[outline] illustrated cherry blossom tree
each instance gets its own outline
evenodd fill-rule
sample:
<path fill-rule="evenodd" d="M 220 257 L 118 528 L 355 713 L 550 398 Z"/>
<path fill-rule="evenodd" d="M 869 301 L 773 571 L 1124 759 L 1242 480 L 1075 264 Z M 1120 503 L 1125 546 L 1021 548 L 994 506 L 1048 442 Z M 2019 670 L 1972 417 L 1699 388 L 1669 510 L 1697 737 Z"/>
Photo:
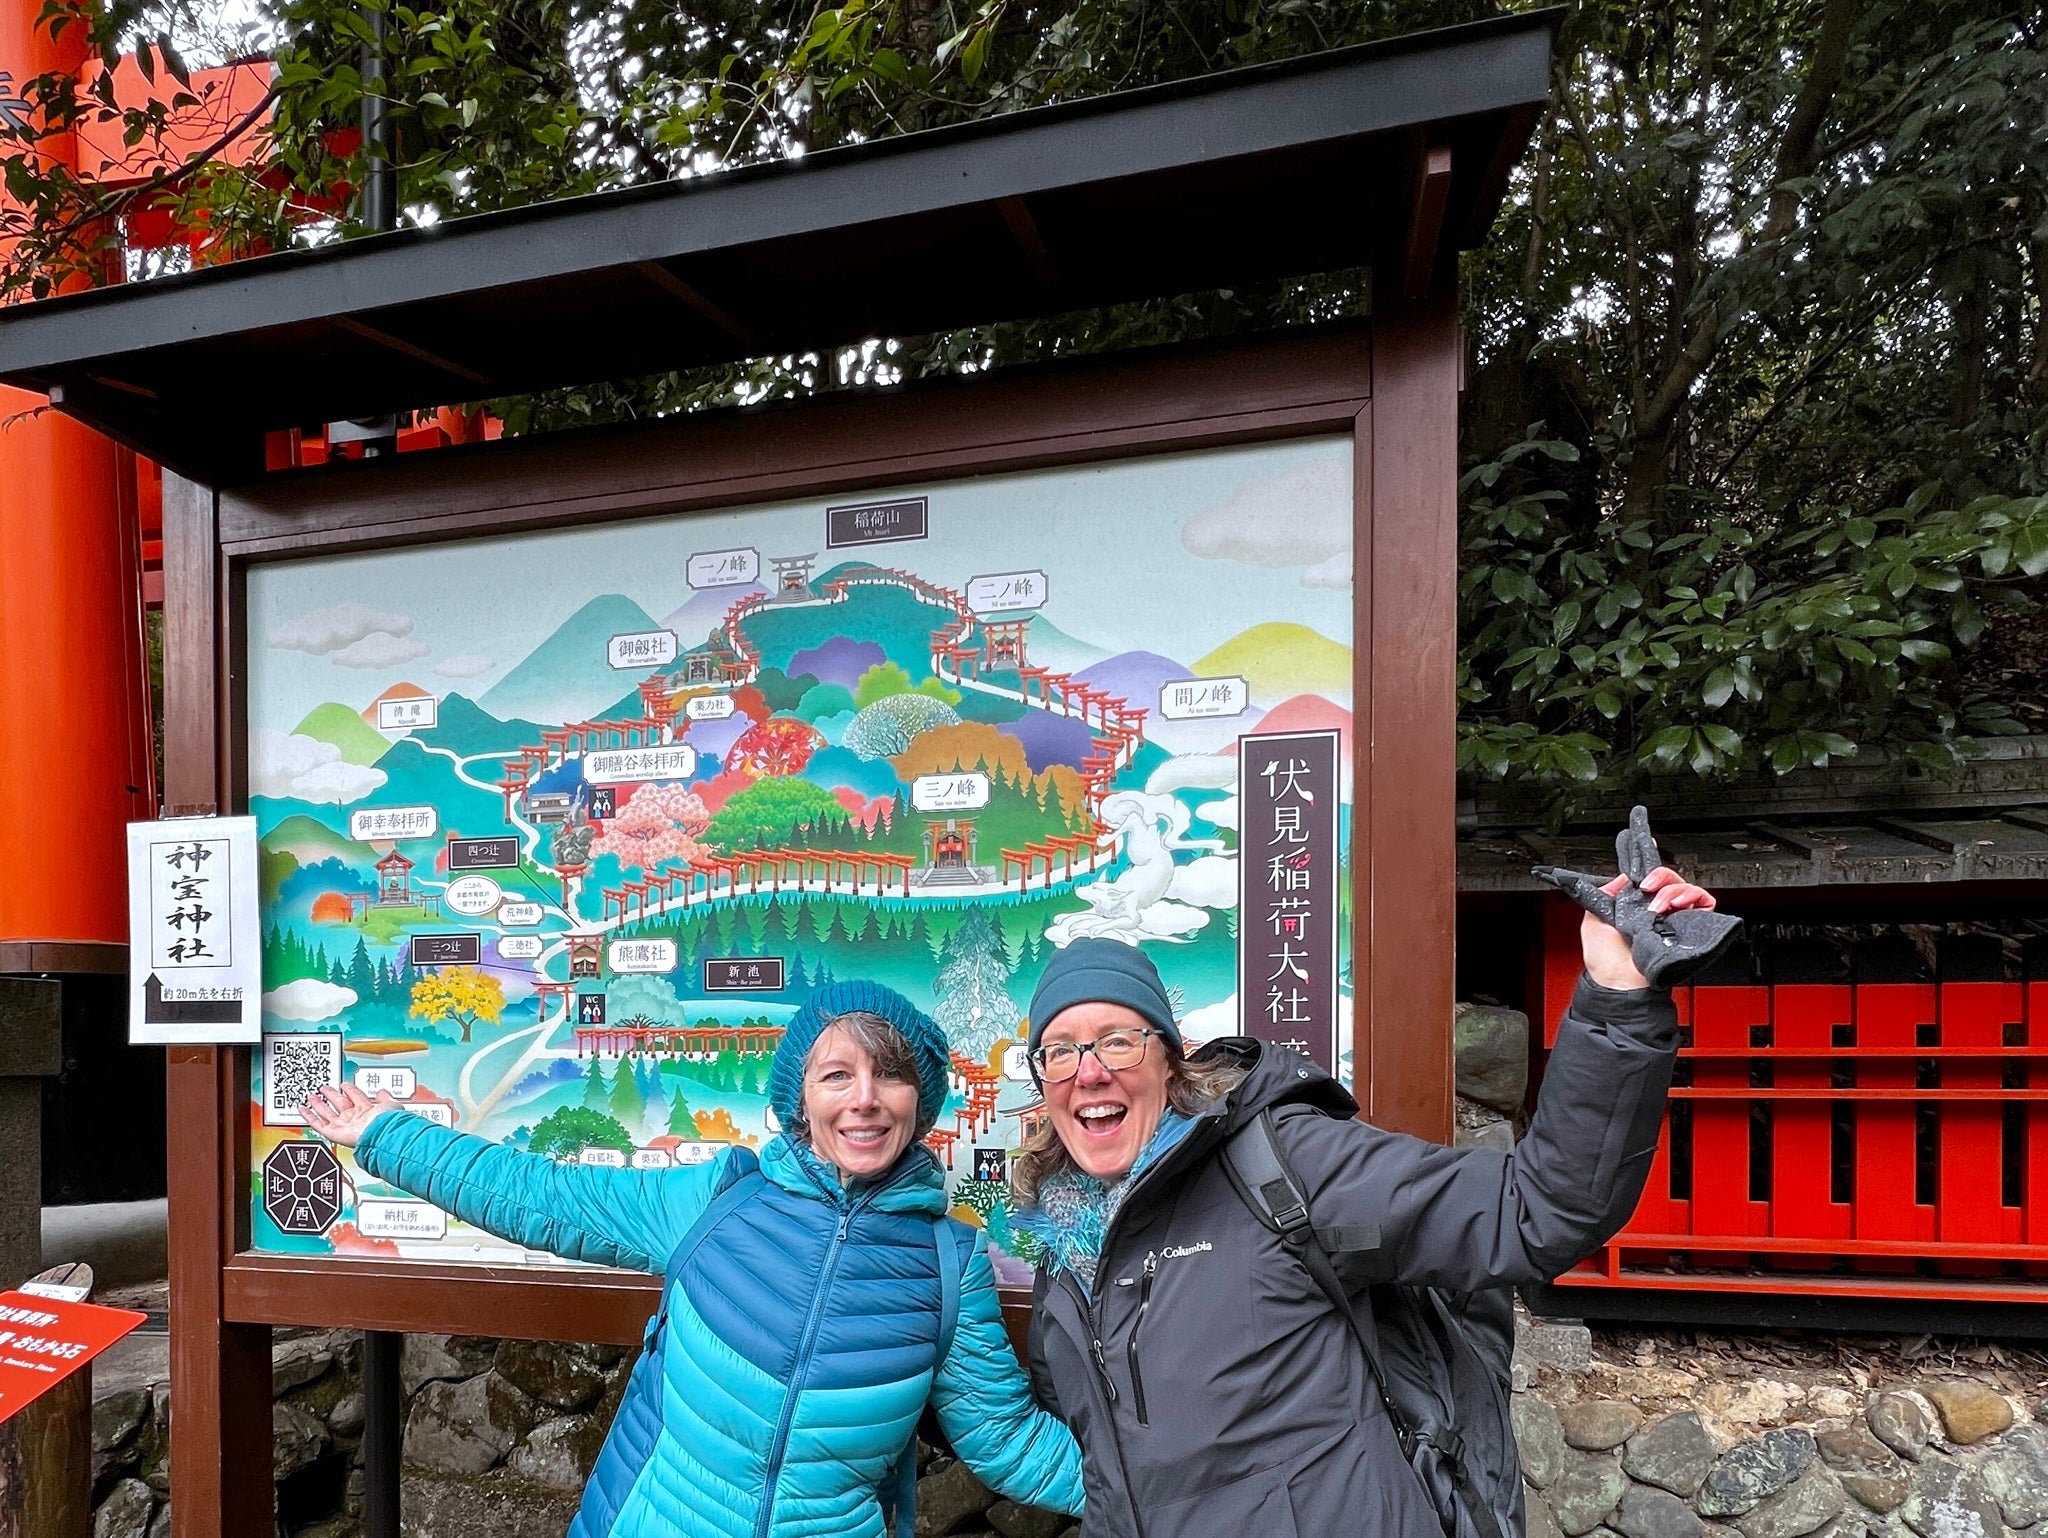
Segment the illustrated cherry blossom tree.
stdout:
<path fill-rule="evenodd" d="M 603 830 L 592 846 L 593 855 L 613 854 L 625 868 L 652 868 L 668 862 L 687 864 L 706 852 L 698 840 L 712 818 L 699 795 L 683 786 L 648 783 L 639 786 L 611 818 L 601 825 Z"/>

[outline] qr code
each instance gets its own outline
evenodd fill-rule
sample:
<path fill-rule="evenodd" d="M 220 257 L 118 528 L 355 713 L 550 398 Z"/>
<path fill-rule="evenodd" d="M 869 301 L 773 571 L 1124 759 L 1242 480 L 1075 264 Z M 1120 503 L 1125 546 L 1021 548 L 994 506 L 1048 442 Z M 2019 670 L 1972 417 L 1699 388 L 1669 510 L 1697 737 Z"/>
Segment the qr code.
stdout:
<path fill-rule="evenodd" d="M 307 1126 L 301 1111 L 304 1101 L 318 1088 L 339 1086 L 342 1078 L 342 1036 L 336 1032 L 290 1034 L 266 1034 L 263 1039 L 263 1124 L 267 1126 Z"/>

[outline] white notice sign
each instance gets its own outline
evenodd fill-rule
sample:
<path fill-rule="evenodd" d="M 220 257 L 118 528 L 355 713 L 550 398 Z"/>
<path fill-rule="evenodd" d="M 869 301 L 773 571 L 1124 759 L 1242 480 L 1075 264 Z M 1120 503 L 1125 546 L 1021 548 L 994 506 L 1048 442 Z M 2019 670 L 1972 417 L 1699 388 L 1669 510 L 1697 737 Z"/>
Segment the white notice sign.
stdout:
<path fill-rule="evenodd" d="M 257 832 L 254 818 L 245 816 L 130 823 L 128 831 L 131 1044 L 257 1044 L 261 1038 L 261 936 L 257 900 Z"/>
<path fill-rule="evenodd" d="M 431 696 L 417 695 L 381 699 L 377 701 L 379 729 L 385 731 L 407 731 L 418 728 L 431 728 L 437 724 L 437 699 Z"/>
<path fill-rule="evenodd" d="M 980 809 L 989 805 L 990 783 L 988 775 L 978 772 L 918 776 L 913 781 L 911 799 L 913 810 L 930 813 Z"/>

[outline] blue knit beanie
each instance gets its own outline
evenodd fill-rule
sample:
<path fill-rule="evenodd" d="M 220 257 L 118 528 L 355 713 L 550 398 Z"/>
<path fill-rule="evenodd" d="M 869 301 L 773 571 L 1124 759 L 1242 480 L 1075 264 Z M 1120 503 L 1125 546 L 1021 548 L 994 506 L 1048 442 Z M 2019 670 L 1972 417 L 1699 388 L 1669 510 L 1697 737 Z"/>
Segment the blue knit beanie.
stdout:
<path fill-rule="evenodd" d="M 871 981 L 851 980 L 830 983 L 814 991 L 789 1020 L 770 1070 L 766 1094 L 784 1128 L 800 1122 L 805 1063 L 816 1041 L 840 1015 L 864 1011 L 887 1021 L 911 1047 L 918 1068 L 920 1120 L 935 1123 L 949 1093 L 950 1055 L 942 1028 L 898 992 Z"/>
<path fill-rule="evenodd" d="M 1155 965 L 1140 949 L 1119 941 L 1086 937 L 1069 943 L 1047 962 L 1030 1001 L 1028 1047 L 1035 1051 L 1046 1027 L 1062 1010 L 1080 1003 L 1105 1002 L 1128 1007 L 1160 1030 L 1176 1055 L 1183 1050 L 1182 1036 L 1172 1014 L 1172 1007 Z"/>

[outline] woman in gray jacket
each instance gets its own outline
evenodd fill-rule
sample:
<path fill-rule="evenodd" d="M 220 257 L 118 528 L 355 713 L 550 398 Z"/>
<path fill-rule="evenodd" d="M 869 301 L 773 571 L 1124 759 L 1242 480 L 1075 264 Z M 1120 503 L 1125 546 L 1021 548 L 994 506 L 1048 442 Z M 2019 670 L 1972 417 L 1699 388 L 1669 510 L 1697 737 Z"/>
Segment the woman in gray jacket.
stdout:
<path fill-rule="evenodd" d="M 1220 1150 L 1232 1133 L 1270 1109 L 1278 1145 L 1306 1190 L 1315 1228 L 1348 1234 L 1347 1279 L 1355 1289 L 1388 1281 L 1469 1292 L 1554 1277 L 1618 1229 L 1635 1204 L 1655 1145 L 1678 1038 L 1669 989 L 1650 987 L 1627 938 L 1608 921 L 1629 904 L 1668 933 L 1670 914 L 1700 922 L 1714 897 L 1647 860 L 1637 874 L 1573 893 L 1592 904 L 1581 931 L 1585 971 L 1562 1025 L 1528 1134 L 1512 1151 L 1449 1148 L 1360 1123 L 1352 1096 L 1304 1058 L 1242 1038 L 1216 1041 L 1187 1058 L 1156 970 L 1140 951 L 1113 941 L 1075 941 L 1050 961 L 1031 1002 L 1029 1046 L 1051 1125 L 1018 1161 L 1019 1222 L 1044 1242 L 1030 1350 L 1038 1392 L 1073 1428 L 1086 1459 L 1086 1538 L 1321 1538 L 1444 1538 L 1437 1514 L 1407 1462 L 1345 1319 L 1231 1185 Z"/>

